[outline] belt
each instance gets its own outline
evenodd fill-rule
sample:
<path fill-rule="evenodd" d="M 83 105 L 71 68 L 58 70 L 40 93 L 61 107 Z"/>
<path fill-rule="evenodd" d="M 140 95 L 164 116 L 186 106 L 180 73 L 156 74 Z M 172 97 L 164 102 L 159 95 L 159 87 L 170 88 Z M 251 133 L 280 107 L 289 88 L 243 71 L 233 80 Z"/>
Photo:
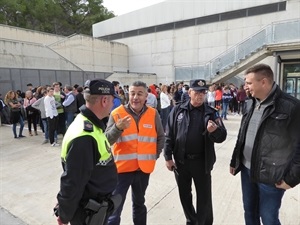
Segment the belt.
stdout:
<path fill-rule="evenodd" d="M 204 158 L 203 154 L 185 154 L 185 159 L 193 160 L 196 159 L 200 159 Z"/>

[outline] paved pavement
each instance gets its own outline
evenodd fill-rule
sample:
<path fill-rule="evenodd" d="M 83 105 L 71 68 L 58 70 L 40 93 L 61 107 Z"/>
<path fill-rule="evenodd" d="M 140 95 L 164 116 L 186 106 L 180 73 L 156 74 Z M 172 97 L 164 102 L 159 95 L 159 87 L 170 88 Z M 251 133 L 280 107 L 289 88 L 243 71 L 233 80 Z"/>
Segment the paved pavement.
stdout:
<path fill-rule="evenodd" d="M 1 180 L 0 191 L 0 225 L 56 225 L 56 220 L 53 214 L 52 209 L 56 202 L 56 195 L 59 189 L 59 181 L 62 170 L 60 160 L 60 148 L 41 144 L 43 139 L 41 131 L 38 136 L 28 137 L 21 139 L 14 139 L 12 133 L 11 127 L 7 126 L 0 126 L 0 176 Z M 216 145 L 217 162 L 212 173 L 213 185 L 214 225 L 240 225 L 244 224 L 241 196 L 240 181 L 239 176 L 234 177 L 229 174 L 229 162 L 236 139 L 240 121 L 240 117 L 230 116 L 228 121 L 225 121 L 225 125 L 228 131 L 228 136 L 225 142 Z M 178 192 L 173 174 L 165 168 L 163 157 L 160 157 L 155 170 L 151 176 L 149 185 L 146 196 L 146 203 L 148 211 L 148 225 L 185 225 L 185 218 L 179 201 Z M 292 189 L 287 191 L 284 197 L 280 214 L 282 225 L 300 225 L 300 185 Z M 122 220 L 121 225 L 132 225 L 131 212 L 130 192 L 127 198 L 122 215 Z M 26 129 L 24 134 L 27 134 Z"/>

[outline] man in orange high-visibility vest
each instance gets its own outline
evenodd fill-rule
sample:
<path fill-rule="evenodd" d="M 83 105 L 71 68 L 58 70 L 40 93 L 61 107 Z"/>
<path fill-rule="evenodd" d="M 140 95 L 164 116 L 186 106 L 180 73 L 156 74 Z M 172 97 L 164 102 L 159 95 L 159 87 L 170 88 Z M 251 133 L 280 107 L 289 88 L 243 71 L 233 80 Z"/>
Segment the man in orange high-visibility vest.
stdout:
<path fill-rule="evenodd" d="M 129 87 L 129 103 L 126 105 L 122 105 L 112 111 L 107 126 L 106 135 L 110 143 L 113 144 L 113 153 L 118 172 L 118 183 L 114 193 L 122 196 L 123 200 L 120 206 L 108 220 L 109 225 L 120 225 L 120 218 L 127 192 L 130 186 L 132 191 L 133 213 L 133 223 L 136 225 L 146 225 L 147 217 L 147 210 L 145 204 L 145 194 L 148 184 L 150 174 L 154 169 L 156 160 L 163 149 L 165 137 L 164 132 L 159 114 L 157 110 L 151 107 L 146 106 L 146 101 L 148 93 L 146 84 L 140 81 L 136 81 Z"/>

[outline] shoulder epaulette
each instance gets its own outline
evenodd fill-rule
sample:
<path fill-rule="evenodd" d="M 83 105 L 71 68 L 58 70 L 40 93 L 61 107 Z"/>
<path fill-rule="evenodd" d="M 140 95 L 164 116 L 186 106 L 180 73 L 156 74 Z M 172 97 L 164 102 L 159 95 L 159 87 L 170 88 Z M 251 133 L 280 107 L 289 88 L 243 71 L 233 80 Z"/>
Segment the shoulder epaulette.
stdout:
<path fill-rule="evenodd" d="M 93 126 L 94 126 L 90 121 L 86 120 L 84 122 L 84 126 L 83 130 L 89 132 L 93 132 Z"/>

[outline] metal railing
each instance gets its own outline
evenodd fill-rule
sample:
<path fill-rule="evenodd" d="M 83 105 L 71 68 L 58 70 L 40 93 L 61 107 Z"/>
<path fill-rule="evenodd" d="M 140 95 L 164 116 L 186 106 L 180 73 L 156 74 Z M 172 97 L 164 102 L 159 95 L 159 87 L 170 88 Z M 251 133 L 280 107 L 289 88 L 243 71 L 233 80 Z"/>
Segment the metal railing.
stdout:
<path fill-rule="evenodd" d="M 175 80 L 187 80 L 199 78 L 211 81 L 218 76 L 247 59 L 254 54 L 259 51 L 266 47 L 267 45 L 294 42 L 300 40 L 300 19 L 294 20 L 284 21 L 273 23 L 267 26 L 248 38 L 234 46 L 233 46 L 224 52 L 203 65 L 187 66 L 175 67 Z"/>

